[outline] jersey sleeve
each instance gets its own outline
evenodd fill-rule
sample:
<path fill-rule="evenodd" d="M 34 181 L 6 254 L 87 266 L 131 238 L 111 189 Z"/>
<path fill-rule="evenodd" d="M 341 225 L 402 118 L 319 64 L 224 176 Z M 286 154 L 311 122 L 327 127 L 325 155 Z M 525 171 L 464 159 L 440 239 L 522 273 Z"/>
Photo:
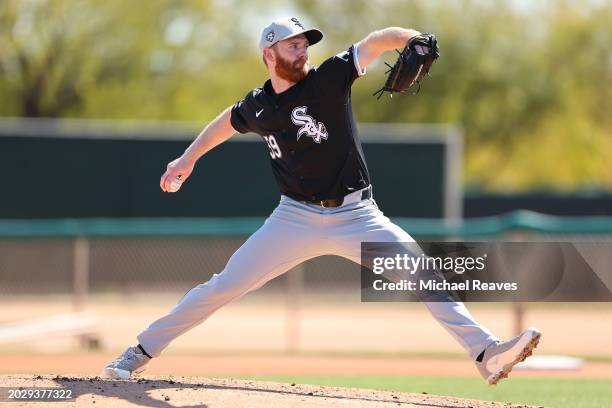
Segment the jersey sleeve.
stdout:
<path fill-rule="evenodd" d="M 233 128 L 240 133 L 247 133 L 252 131 L 249 121 L 250 118 L 254 117 L 253 108 L 253 102 L 252 100 L 254 91 L 250 91 L 243 99 L 239 101 L 232 107 L 231 112 L 230 121 Z"/>
<path fill-rule="evenodd" d="M 358 48 L 353 44 L 349 49 L 338 54 L 324 61 L 317 71 L 319 76 L 320 86 L 325 87 L 322 89 L 331 89 L 339 91 L 347 91 L 358 77 L 365 75 L 366 69 L 360 67 L 358 59 Z"/>

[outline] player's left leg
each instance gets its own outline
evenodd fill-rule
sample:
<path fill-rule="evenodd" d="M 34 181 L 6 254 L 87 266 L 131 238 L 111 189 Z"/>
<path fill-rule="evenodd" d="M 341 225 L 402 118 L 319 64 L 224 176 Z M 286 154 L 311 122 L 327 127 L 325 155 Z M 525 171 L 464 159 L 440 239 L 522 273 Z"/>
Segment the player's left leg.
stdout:
<path fill-rule="evenodd" d="M 499 341 L 488 329 L 475 320 L 462 302 L 456 301 L 449 297 L 448 301 L 436 302 L 423 302 L 433 316 L 463 347 L 475 362 L 480 373 L 489 384 L 494 384 L 502 378 L 506 377 L 514 365 L 526 358 L 537 344 L 541 334 L 536 328 L 529 328 L 519 336 L 506 342 Z M 360 202 L 344 206 L 332 211 L 333 215 L 327 235 L 333 238 L 329 249 L 335 254 L 347 258 L 359 264 L 361 263 L 361 242 L 414 242 L 413 238 L 401 228 L 391 222 L 378 208 L 374 200 L 364 200 Z"/>
<path fill-rule="evenodd" d="M 341 207 L 334 213 L 333 222 L 330 226 L 329 236 L 334 238 L 333 246 L 335 254 L 349 259 L 359 264 L 361 263 L 361 242 L 414 242 L 413 238 L 405 231 L 390 221 L 378 208 L 372 200 L 365 200 L 360 203 Z M 488 346 L 498 340 L 488 329 L 477 322 L 462 303 L 450 300 L 446 302 L 423 302 L 436 319 L 463 347 L 470 355 L 474 359 Z"/>

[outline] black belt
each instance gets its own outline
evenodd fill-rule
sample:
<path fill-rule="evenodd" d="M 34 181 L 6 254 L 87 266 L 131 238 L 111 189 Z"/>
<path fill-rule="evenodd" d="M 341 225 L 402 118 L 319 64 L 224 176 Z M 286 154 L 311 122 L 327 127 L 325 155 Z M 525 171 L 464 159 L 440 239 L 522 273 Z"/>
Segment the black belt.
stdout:
<path fill-rule="evenodd" d="M 302 202 L 306 202 L 305 203 L 318 205 L 325 208 L 331 208 L 340 207 L 343 203 L 345 197 L 338 199 L 314 200 L 307 200 Z M 370 199 L 372 196 L 372 190 L 370 186 L 361 192 L 361 200 Z"/>

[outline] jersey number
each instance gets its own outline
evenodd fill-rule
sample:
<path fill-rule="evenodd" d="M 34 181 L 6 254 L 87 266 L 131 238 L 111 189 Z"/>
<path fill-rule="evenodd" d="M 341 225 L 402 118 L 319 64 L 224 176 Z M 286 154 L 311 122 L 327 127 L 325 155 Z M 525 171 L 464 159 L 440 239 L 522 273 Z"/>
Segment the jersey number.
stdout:
<path fill-rule="evenodd" d="M 273 135 L 269 135 L 271 136 L 265 136 L 263 137 L 265 140 L 269 148 L 269 152 L 272 159 L 281 158 L 282 156 L 280 149 Z"/>

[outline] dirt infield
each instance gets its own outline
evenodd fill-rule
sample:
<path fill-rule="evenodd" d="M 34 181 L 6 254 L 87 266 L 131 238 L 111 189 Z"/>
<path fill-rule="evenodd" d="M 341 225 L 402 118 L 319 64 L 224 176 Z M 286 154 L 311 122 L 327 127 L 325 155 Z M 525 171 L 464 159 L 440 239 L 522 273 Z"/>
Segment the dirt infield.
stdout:
<path fill-rule="evenodd" d="M 244 377 L 274 375 L 313 375 L 412 376 L 456 376 L 480 378 L 475 366 L 468 358 L 441 358 L 379 357 L 268 354 L 259 355 L 245 354 L 199 354 L 180 355 L 169 353 L 160 358 L 154 359 L 147 371 L 147 375 L 176 375 L 194 377 Z M 50 375 L 69 373 L 82 376 L 96 376 L 104 365 L 117 356 L 111 353 L 81 353 L 53 355 L 23 353 L 14 355 L 0 354 L 0 374 L 24 374 L 33 372 Z M 511 373 L 511 377 L 586 378 L 612 378 L 612 363 L 596 362 L 586 362 L 583 368 L 572 370 L 521 370 L 517 368 Z"/>
<path fill-rule="evenodd" d="M 347 407 L 394 407 L 421 408 L 426 407 L 449 408 L 506 408 L 527 406 L 420 394 L 359 389 L 276 383 L 245 380 L 215 379 L 192 377 L 154 377 L 133 381 L 116 381 L 102 380 L 97 377 L 84 377 L 25 375 L 13 376 L 0 376 L 0 386 L 15 388 L 22 387 L 57 388 L 69 391 L 75 399 L 71 402 L 64 402 L 62 406 L 133 407 L 209 407 L 239 408 Z M 25 401 L 9 405 L 21 407 L 41 407 L 41 402 L 29 402 Z"/>
<path fill-rule="evenodd" d="M 215 351 L 238 352 L 278 352 L 290 349 L 306 352 L 344 353 L 370 351 L 388 353 L 416 352 L 465 354 L 464 350 L 432 317 L 422 304 L 360 303 L 359 298 L 315 294 L 307 296 L 298 311 L 289 312 L 284 294 L 256 293 L 219 310 L 204 323 L 174 341 L 168 351 L 186 354 Z M 588 304 L 529 305 L 525 312 L 523 326 L 536 326 L 545 334 L 537 354 L 560 354 L 573 355 L 610 354 L 612 339 L 612 304 Z M 117 296 L 91 296 L 86 309 L 95 315 L 97 330 L 104 349 L 118 354 L 134 342 L 138 333 L 173 307 L 183 294 L 136 295 L 125 298 Z M 0 313 L 0 324 L 70 312 L 72 307 L 71 298 L 35 297 L 21 297 L 9 298 L 0 296 L 0 309 L 11 313 Z M 514 336 L 512 308 L 508 305 L 477 303 L 468 305 L 475 317 L 502 339 Z M 38 336 L 2 346 L 2 353 L 29 354 L 35 351 L 49 353 L 69 353 L 79 349 L 67 336 Z"/>

